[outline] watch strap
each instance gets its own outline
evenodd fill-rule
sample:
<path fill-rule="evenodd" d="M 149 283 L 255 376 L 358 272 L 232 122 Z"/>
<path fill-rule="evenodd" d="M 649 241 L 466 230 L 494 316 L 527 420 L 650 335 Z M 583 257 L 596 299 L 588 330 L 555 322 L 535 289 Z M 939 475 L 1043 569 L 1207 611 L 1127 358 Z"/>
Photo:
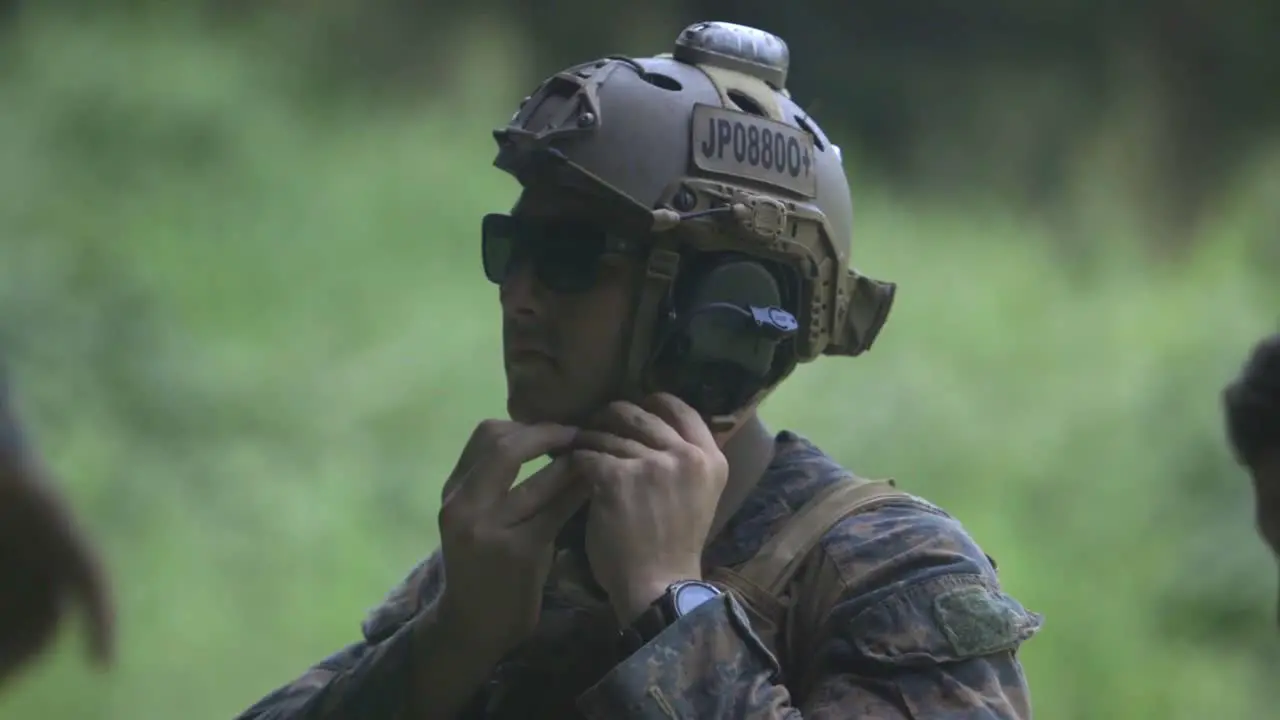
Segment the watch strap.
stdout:
<path fill-rule="evenodd" d="M 663 594 L 653 601 L 650 606 L 626 627 L 620 631 L 619 644 L 623 657 L 628 656 L 647 644 L 681 617 L 677 604 L 677 596 L 681 587 L 689 584 L 693 581 L 683 581 L 671 584 Z M 713 587 L 708 583 L 693 583 Z"/>

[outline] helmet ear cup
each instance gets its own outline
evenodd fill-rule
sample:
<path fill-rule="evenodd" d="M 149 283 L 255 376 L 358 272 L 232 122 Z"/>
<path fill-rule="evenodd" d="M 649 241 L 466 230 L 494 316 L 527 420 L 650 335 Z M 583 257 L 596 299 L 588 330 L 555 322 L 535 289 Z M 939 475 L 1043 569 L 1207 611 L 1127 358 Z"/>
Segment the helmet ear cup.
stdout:
<path fill-rule="evenodd" d="M 737 254 L 712 259 L 700 267 L 695 266 L 679 284 L 657 334 L 657 341 L 650 365 L 650 387 L 676 395 L 705 416 L 732 415 L 768 386 L 774 376 L 779 347 L 788 334 L 760 323 L 752 312 L 776 310 L 783 305 L 783 291 L 776 277 L 764 264 Z"/>

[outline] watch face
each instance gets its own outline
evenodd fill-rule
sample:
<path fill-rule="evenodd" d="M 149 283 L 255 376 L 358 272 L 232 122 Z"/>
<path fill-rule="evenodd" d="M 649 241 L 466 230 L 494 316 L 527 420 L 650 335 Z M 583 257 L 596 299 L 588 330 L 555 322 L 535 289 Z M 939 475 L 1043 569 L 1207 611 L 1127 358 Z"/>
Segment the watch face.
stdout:
<path fill-rule="evenodd" d="M 677 587 L 674 594 L 674 604 L 678 616 L 684 616 L 700 605 L 720 595 L 720 591 L 712 585 L 699 582 L 688 582 Z"/>

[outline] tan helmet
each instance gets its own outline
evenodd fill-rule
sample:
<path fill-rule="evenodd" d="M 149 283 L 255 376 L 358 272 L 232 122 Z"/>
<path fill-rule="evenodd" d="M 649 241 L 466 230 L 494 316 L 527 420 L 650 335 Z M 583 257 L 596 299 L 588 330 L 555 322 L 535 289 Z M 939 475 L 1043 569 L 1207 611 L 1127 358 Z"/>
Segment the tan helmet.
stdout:
<path fill-rule="evenodd" d="M 515 176 L 525 188 L 550 186 L 590 197 L 611 231 L 644 240 L 648 247 L 646 277 L 636 301 L 627 360 L 628 395 L 656 389 L 653 369 L 664 322 L 672 320 L 672 291 L 692 255 L 723 254 L 749 258 L 795 279 L 780 308 L 750 303 L 757 325 L 775 317 L 770 373 L 750 392 L 752 405 L 801 363 L 823 355 L 855 356 L 869 349 L 889 315 L 896 286 L 866 277 L 849 267 L 853 216 L 849 189 L 839 149 L 791 98 L 785 86 L 790 54 L 784 40 L 760 30 L 724 22 L 701 22 L 682 30 L 672 53 L 637 59 L 615 56 L 571 67 L 543 81 L 522 103 L 506 127 L 493 131 L 499 146 L 495 166 Z M 707 413 L 715 426 L 733 422 L 731 413 L 722 408 Z"/>

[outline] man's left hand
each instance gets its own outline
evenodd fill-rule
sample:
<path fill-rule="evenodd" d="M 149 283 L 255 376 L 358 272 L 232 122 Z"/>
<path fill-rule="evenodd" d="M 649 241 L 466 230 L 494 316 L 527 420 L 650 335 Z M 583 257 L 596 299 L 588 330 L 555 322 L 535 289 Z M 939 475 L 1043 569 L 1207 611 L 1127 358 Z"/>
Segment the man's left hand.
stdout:
<path fill-rule="evenodd" d="M 626 625 L 638 616 L 675 581 L 702 579 L 701 557 L 728 475 L 728 463 L 704 421 L 691 407 L 670 394 L 652 395 L 639 405 L 617 401 L 603 410 L 577 438 L 573 458 L 576 469 L 594 483 L 586 527 L 586 553 L 594 575 L 609 597 L 620 624 Z"/>

